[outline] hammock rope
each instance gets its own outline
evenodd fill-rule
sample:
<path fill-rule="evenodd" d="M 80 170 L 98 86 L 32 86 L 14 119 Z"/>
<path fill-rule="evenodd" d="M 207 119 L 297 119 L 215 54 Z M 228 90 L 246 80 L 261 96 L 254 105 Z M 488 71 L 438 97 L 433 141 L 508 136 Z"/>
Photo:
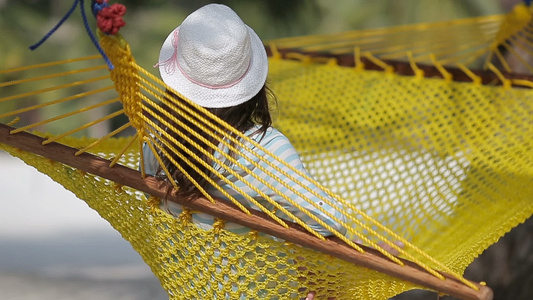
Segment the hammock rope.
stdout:
<path fill-rule="evenodd" d="M 506 16 L 492 16 L 445 22 L 268 41 L 271 70 L 269 76 L 281 107 L 276 123 L 297 147 L 312 177 L 292 167 L 249 137 L 173 90 L 134 61 L 128 43 L 118 34 L 99 34 L 101 49 L 114 68 L 94 64 L 95 56 L 0 71 L 0 75 L 17 74 L 14 81 L 0 82 L 0 104 L 10 108 L 0 116 L 0 147 L 42 170 L 85 200 L 129 240 L 153 270 L 172 299 L 197 298 L 297 297 L 304 290 L 316 290 L 318 294 L 343 298 L 384 299 L 410 289 L 423 287 L 466 299 L 491 299 L 491 289 L 466 279 L 461 275 L 468 263 L 503 234 L 533 214 L 531 179 L 533 175 L 531 75 L 511 73 L 514 59 L 527 70 L 533 70 L 527 56 L 533 52 L 528 37 L 531 25 L 531 7 L 521 4 Z M 191 202 L 176 197 L 168 188 L 180 189 L 175 181 L 146 177 L 141 149 L 144 143 L 152 150 L 166 178 L 173 178 L 162 160 L 164 156 L 188 177 L 184 165 L 200 174 L 229 200 L 215 199 L 196 182 L 192 181 L 205 197 Z M 273 185 L 251 172 L 253 179 L 279 193 L 285 200 L 335 235 L 334 240 L 324 238 L 294 214 L 285 209 L 250 182 L 245 183 L 274 208 L 267 208 L 219 173 L 221 169 L 244 182 L 231 166 L 247 170 L 255 168 L 274 178 L 271 169 L 290 179 Z M 315 208 L 347 228 L 346 236 L 296 203 L 284 190 L 305 200 L 304 190 L 343 213 L 346 223 L 312 202 Z M 109 113 L 77 127 L 38 137 L 24 131 L 104 108 L 109 108 Z M 96 102 L 30 123 L 23 116 L 29 112 L 39 112 L 53 105 L 63 105 L 98 98 Z M 108 134 L 96 139 L 71 137 L 97 124 L 125 117 L 129 117 Z M 213 229 L 203 231 L 191 222 L 197 211 L 214 216 Z M 163 198 L 185 206 L 182 214 L 172 217 L 157 206 Z M 250 209 L 216 184 L 217 179 L 231 186 L 260 211 Z M 172 137 L 164 128 L 183 138 L 208 159 L 202 159 Z M 251 228 L 248 234 L 238 235 L 226 230 L 227 221 Z M 72 82 L 47 87 L 47 83 L 61 77 L 72 77 Z M 326 197 L 296 179 L 290 171 L 325 192 Z M 127 139 L 116 137 L 131 127 L 137 131 Z M 384 244 L 400 252 L 400 258 L 392 255 L 380 245 Z M 215 156 L 216 142 L 229 150 Z M 192 127 L 206 133 L 214 143 L 195 132 Z M 275 241 L 259 231 L 287 241 Z M 30 76 L 37 69 L 47 75 Z M 167 91 L 174 93 L 184 101 L 168 96 Z M 60 95 L 50 101 L 49 91 Z M 289 220 L 278 217 L 277 211 L 287 215 Z M 486 224 L 482 218 L 490 218 L 495 224 Z M 47 71 L 66 66 L 71 70 Z M 450 247 L 459 241 L 463 247 Z M 148 200 L 142 192 L 153 195 Z M 186 123 L 173 116 L 181 115 Z M 363 240 L 361 246 L 352 239 Z M 72 93 L 73 88 L 86 90 Z"/>
<path fill-rule="evenodd" d="M 165 188 L 154 178 L 147 177 L 143 179 L 139 176 L 139 172 L 118 164 L 109 168 L 110 162 L 97 156 L 86 153 L 74 157 L 74 153 L 78 150 L 55 142 L 41 148 L 41 144 L 44 139 L 25 132 L 11 134 L 12 129 L 0 123 L 0 143 L 13 146 L 12 151 L 25 151 L 39 155 L 47 159 L 49 163 L 60 162 L 82 171 L 94 174 L 109 179 L 115 183 L 114 188 L 120 190 L 122 186 L 129 186 L 141 191 L 161 197 L 166 196 L 172 201 L 189 206 L 195 210 L 212 214 L 223 219 L 238 223 L 298 244 L 339 257 L 352 263 L 376 269 L 399 278 L 421 284 L 424 286 L 466 299 L 490 299 L 491 291 L 483 285 L 474 284 L 474 289 L 463 284 L 452 276 L 443 273 L 446 280 L 439 279 L 418 268 L 410 262 L 402 259 L 403 263 L 400 267 L 383 256 L 379 255 L 375 249 L 365 247 L 364 253 L 355 250 L 345 244 L 329 240 L 324 241 L 310 235 L 305 231 L 292 224 L 288 229 L 282 229 L 263 215 L 257 212 L 246 214 L 239 209 L 227 205 L 221 200 L 213 202 L 200 198 L 191 203 L 186 200 L 168 194 Z M 191 212 L 186 212 L 180 216 L 181 221 L 188 222 L 186 216 Z M 223 225 L 219 223 L 217 226 L 219 230 Z M 3 148 L 13 153 L 9 149 Z M 251 231 L 251 236 L 255 235 Z"/>
<path fill-rule="evenodd" d="M 248 137 L 230 127 L 221 120 L 217 118 L 218 125 L 222 125 L 238 135 L 238 139 L 231 136 L 226 137 L 229 141 L 235 144 L 236 146 L 231 145 L 225 138 L 220 138 L 220 135 L 212 135 L 232 152 L 236 152 L 245 150 L 252 153 L 260 160 L 266 163 L 271 167 L 275 169 L 283 175 L 290 179 L 291 182 L 297 182 L 294 178 L 280 167 L 275 165 L 265 157 L 275 157 L 275 155 Z M 383 241 L 421 266 L 435 276 L 442 279 L 442 276 L 423 263 L 417 260 L 413 257 L 405 253 L 403 249 L 399 248 L 370 228 L 364 225 L 352 215 L 345 215 L 349 220 L 357 224 L 369 232 L 376 235 Z M 393 261 L 401 265 L 399 261 L 389 253 L 360 233 L 349 228 L 345 223 L 341 222 L 337 219 L 336 221 L 340 224 L 347 227 L 349 232 L 378 250 L 384 255 Z M 344 200 L 333 194 L 318 182 L 291 166 L 282 161 L 278 161 L 286 168 L 298 174 L 311 182 L 311 183 L 328 192 L 329 196 L 334 198 L 344 205 L 349 205 Z M 218 131 L 219 134 L 223 134 L 219 127 L 212 124 L 204 117 L 196 113 L 194 117 L 209 125 L 211 129 L 208 129 L 197 123 L 192 118 L 187 121 L 195 123 L 195 126 L 209 134 L 213 131 Z M 328 230 L 335 233 L 338 237 L 349 245 L 360 251 L 360 247 L 332 228 L 311 214 L 306 214 L 316 221 Z M 387 230 L 380 223 L 375 221 L 360 210 L 352 206 L 348 207 L 380 229 Z M 429 259 L 429 256 L 413 245 L 399 236 L 394 236 L 395 238 L 425 257 Z M 244 158 L 256 168 L 261 170 L 271 177 L 275 176 L 263 168 L 260 164 L 244 155 Z M 300 220 L 287 211 L 281 210 L 291 218 L 297 220 L 296 222 L 313 233 L 318 238 L 323 239 L 323 237 L 312 231 Z M 303 187 L 329 205 L 335 208 L 340 209 L 328 199 L 320 196 L 317 192 L 307 187 Z M 279 183 L 300 197 L 306 200 L 305 196 L 297 191 L 285 181 L 280 181 Z M 260 156 L 253 152 L 251 148 L 243 143 L 242 140 L 251 144 L 262 151 L 268 156 Z M 206 152 L 203 153 L 208 155 L 210 160 L 215 162 L 218 165 L 224 166 L 224 162 Z M 225 158 L 244 169 L 246 169 L 243 165 L 239 164 L 234 158 L 224 153 L 222 153 Z M 319 205 L 314 205 L 316 209 L 320 210 L 329 217 L 336 219 L 330 212 L 324 211 Z M 216 117 L 200 107 L 196 107 L 211 119 L 216 119 Z M 160 121 L 164 126 L 171 127 L 171 124 L 167 123 L 159 118 L 156 114 L 151 113 L 152 116 Z M 225 170 L 233 175 L 243 181 L 242 177 L 234 173 L 232 169 L 226 168 Z M 154 81 L 159 80 L 141 69 L 138 70 L 149 77 Z M 300 206 L 291 199 L 287 197 L 285 200 L 291 203 L 295 206 Z M 252 173 L 255 178 L 267 186 L 270 185 Z M 455 273 L 442 265 L 439 266 L 451 274 Z M 157 107 L 154 103 L 143 97 L 143 101 L 149 101 L 150 106 Z M 170 113 L 160 110 L 160 113 L 166 114 L 166 117 L 172 117 Z M 174 110 L 174 113 L 184 116 L 183 111 Z M 245 196 L 248 200 L 257 205 L 255 200 Z M 280 209 L 276 202 L 269 200 L 269 202 Z M 281 194 L 281 191 L 271 186 L 271 189 Z M 182 124 L 185 130 L 190 132 L 191 128 L 187 127 Z M 183 106 L 183 104 L 176 102 L 172 104 Z M 249 186 L 261 194 L 261 192 L 256 190 L 254 186 L 250 185 Z M 199 150 L 203 150 L 197 143 L 196 146 Z M 266 200 L 270 199 L 266 195 L 262 195 Z M 176 133 L 180 134 L 179 130 L 173 129 Z M 197 157 L 198 162 L 205 163 Z M 467 281 L 462 279 L 468 285 L 472 285 Z M 150 89 L 157 90 L 153 85 Z M 166 100 L 159 96 L 160 101 Z M 455 274 L 459 279 L 462 276 Z M 151 122 L 152 127 L 157 126 Z M 196 172 L 202 173 L 197 168 Z M 189 105 L 195 105 L 190 101 Z M 176 119 L 173 123 L 179 123 Z M 196 137 L 200 139 L 204 139 L 200 136 Z M 203 195 L 208 194 L 204 190 Z M 204 176 L 210 180 L 205 173 Z M 433 263 L 440 264 L 434 260 Z M 212 167 L 206 164 L 205 167 Z M 231 198 L 234 203 L 237 201 Z M 145 122 L 150 122 L 146 118 Z M 300 210 L 306 212 L 301 207 Z M 162 93 L 163 89 L 158 91 Z M 190 109 L 188 112 L 193 113 Z M 215 147 L 211 144 L 211 148 Z M 174 106 L 169 108 L 176 108 Z M 226 178 L 220 177 L 224 180 Z M 193 164 L 188 165 L 193 166 Z"/>

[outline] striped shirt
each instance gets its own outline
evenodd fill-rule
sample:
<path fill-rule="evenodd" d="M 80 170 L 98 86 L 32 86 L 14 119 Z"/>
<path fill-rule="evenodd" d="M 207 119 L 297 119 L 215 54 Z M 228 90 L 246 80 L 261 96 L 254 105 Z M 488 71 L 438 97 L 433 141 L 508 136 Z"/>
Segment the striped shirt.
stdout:
<path fill-rule="evenodd" d="M 245 148 L 250 150 L 242 150 L 236 160 L 246 168 L 231 163 L 230 168 L 243 178 L 238 178 L 219 166 L 215 164 L 215 169 L 241 190 L 269 210 L 273 211 L 275 206 L 270 203 L 250 186 L 255 187 L 305 223 L 324 237 L 333 234 L 290 203 L 285 198 L 289 198 L 333 228 L 344 234 L 346 230 L 343 226 L 309 203 L 312 201 L 344 223 L 345 217 L 340 211 L 343 207 L 323 191 L 302 176 L 284 166 L 282 161 L 309 176 L 297 152 L 286 136 L 273 127 L 268 128 L 265 135 L 255 133 L 259 127 L 255 126 L 249 130 L 245 134 L 258 143 L 266 150 L 273 153 L 277 158 L 268 160 L 294 178 L 294 181 L 263 161 L 259 157 L 269 157 L 265 152 L 249 143 L 245 143 Z M 220 178 L 214 177 L 215 183 L 247 208 L 260 210 L 257 206 L 246 199 L 242 194 Z M 143 151 L 146 175 L 155 175 L 159 168 L 159 164 L 150 148 L 145 145 Z M 191 214 L 193 223 L 203 229 L 208 230 L 213 227 L 214 217 L 204 213 L 195 213 Z M 224 228 L 238 234 L 244 234 L 250 232 L 249 228 L 227 221 Z M 183 210 L 181 205 L 168 201 L 166 206 L 162 204 L 161 208 L 175 216 L 179 215 Z M 230 200 L 216 188 L 211 186 L 205 189 L 213 197 Z M 321 200 L 305 188 L 309 188 L 328 200 L 337 207 L 337 209 Z M 281 182 L 285 182 L 307 198 L 309 202 L 284 186 Z M 290 221 L 294 221 L 278 209 L 275 214 L 280 218 Z M 255 161 L 274 176 L 270 176 L 248 160 Z M 271 184 L 271 188 L 257 180 L 251 173 Z M 221 151 L 213 153 L 215 157 L 224 162 Z M 253 156 L 252 152 L 258 154 Z"/>

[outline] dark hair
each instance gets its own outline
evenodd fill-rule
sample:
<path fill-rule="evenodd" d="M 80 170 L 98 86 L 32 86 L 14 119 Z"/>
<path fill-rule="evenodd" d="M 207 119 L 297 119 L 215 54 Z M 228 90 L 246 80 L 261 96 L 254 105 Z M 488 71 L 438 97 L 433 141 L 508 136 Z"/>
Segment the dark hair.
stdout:
<path fill-rule="evenodd" d="M 224 108 L 205 108 L 210 112 L 224 121 L 239 131 L 243 133 L 249 130 L 256 125 L 260 125 L 259 129 L 254 133 L 264 135 L 266 131 L 272 124 L 272 119 L 268 99 L 272 94 L 266 85 L 250 100 L 235 106 Z M 167 147 L 162 145 L 172 158 L 176 162 L 183 168 L 185 172 L 181 172 L 172 162 L 169 157 L 162 156 L 162 161 L 172 177 L 171 180 L 175 180 L 179 187 L 177 192 L 177 196 L 193 199 L 201 196 L 202 194 L 188 177 L 183 173 L 186 173 L 204 189 L 207 188 L 208 182 L 201 173 L 205 173 L 209 178 L 214 176 L 207 168 L 179 147 L 175 147 L 178 152 L 189 159 L 192 165 L 198 168 L 199 172 L 195 171 L 193 167 L 187 163 L 181 160 L 179 156 Z M 162 117 L 168 122 L 183 133 L 188 138 L 196 143 L 202 148 L 213 154 L 218 148 L 219 142 L 216 138 L 205 132 L 184 117 L 185 112 L 181 113 L 181 108 L 178 113 L 173 113 L 174 117 L 185 124 L 189 129 L 184 128 L 168 118 Z M 167 126 L 162 126 L 164 130 L 186 148 L 210 165 L 213 165 L 209 158 L 184 138 L 179 136 L 174 130 L 170 130 Z M 226 129 L 201 112 L 195 107 L 169 91 L 166 93 L 190 109 L 205 117 L 222 130 L 223 135 L 212 132 L 222 138 L 229 135 L 235 136 L 235 134 Z M 171 107 L 178 106 L 167 99 L 162 104 L 162 108 L 170 112 L 176 112 Z M 200 135 L 208 141 L 214 144 L 214 149 L 194 135 L 195 133 Z M 195 117 L 194 120 L 198 121 Z"/>

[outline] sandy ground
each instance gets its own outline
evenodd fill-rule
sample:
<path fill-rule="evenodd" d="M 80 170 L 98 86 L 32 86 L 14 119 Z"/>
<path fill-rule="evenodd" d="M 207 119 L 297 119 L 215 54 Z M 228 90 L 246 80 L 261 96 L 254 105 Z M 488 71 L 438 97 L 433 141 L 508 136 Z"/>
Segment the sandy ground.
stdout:
<path fill-rule="evenodd" d="M 89 299 L 107 300 L 168 299 L 167 295 L 142 259 L 121 236 L 83 202 L 59 185 L 18 160 L 0 151 L 0 299 L 13 300 L 53 300 L 71 299 L 82 300 Z"/>
<path fill-rule="evenodd" d="M 2 299 L 17 300 L 46 300 L 50 299 L 61 300 L 73 299 L 82 300 L 128 300 L 169 299 L 161 289 L 158 282 L 154 280 L 129 280 L 123 281 L 109 280 L 105 281 L 77 279 L 73 278 L 54 278 L 43 276 L 24 274 L 8 274 L 0 273 L 0 295 Z"/>

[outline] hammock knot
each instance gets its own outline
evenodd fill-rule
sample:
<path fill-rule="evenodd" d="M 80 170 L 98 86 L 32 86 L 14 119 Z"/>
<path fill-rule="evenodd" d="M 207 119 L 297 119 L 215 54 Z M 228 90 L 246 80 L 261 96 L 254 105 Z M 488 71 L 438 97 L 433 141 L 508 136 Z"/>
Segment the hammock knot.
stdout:
<path fill-rule="evenodd" d="M 271 57 L 274 59 L 281 59 L 282 57 L 281 53 L 279 52 L 277 47 L 274 43 L 270 43 L 269 46 L 271 53 Z"/>
<path fill-rule="evenodd" d="M 419 79 L 424 78 L 424 71 L 419 68 L 418 67 L 414 59 L 411 51 L 408 51 L 407 54 L 408 59 L 411 67 L 414 73 L 415 77 L 415 78 Z"/>
<path fill-rule="evenodd" d="M 191 210 L 184 207 L 183 211 L 182 212 L 178 217 L 178 219 L 183 223 L 181 224 L 186 224 L 191 222 L 192 220 L 192 212 Z"/>
<path fill-rule="evenodd" d="M 155 197 L 150 195 L 147 202 L 152 212 L 159 208 L 160 200 L 159 198 Z"/>
<path fill-rule="evenodd" d="M 513 10 L 512 13 L 513 15 L 516 19 L 517 20 L 521 22 L 528 22 L 531 18 L 530 8 L 531 0 L 526 0 L 524 5 L 516 5 Z"/>
<path fill-rule="evenodd" d="M 217 235 L 220 231 L 220 230 L 224 228 L 225 226 L 226 221 L 222 219 L 218 219 L 218 218 L 214 221 L 213 226 L 214 231 Z"/>
<path fill-rule="evenodd" d="M 493 73 L 495 73 L 498 78 L 502 83 L 503 88 L 508 89 L 510 89 L 512 86 L 512 81 L 504 76 L 500 70 L 491 63 L 490 64 L 489 62 L 488 67 Z"/>
<path fill-rule="evenodd" d="M 47 161 L 50 165 L 54 165 L 58 163 L 57 162 L 51 159 L 47 159 Z"/>
<path fill-rule="evenodd" d="M 84 171 L 79 169 L 76 169 L 76 171 L 80 176 L 85 177 L 87 174 L 88 173 Z"/>
<path fill-rule="evenodd" d="M 250 238 L 253 240 L 257 240 L 258 236 L 258 231 L 254 230 L 251 230 L 249 233 Z"/>
<path fill-rule="evenodd" d="M 122 191 L 123 185 L 116 183 L 115 182 L 114 187 L 115 191 L 119 192 L 123 191 L 123 189 Z"/>

